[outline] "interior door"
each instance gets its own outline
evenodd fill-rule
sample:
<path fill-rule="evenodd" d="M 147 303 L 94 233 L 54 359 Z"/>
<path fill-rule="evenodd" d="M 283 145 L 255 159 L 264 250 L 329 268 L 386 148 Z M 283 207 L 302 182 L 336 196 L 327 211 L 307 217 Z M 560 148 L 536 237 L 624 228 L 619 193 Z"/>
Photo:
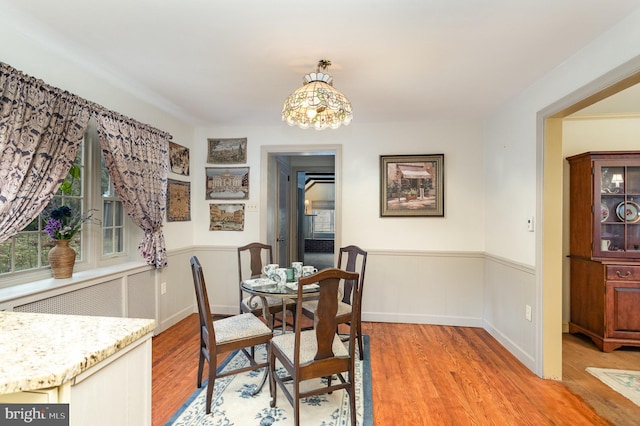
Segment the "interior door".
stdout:
<path fill-rule="evenodd" d="M 290 265 L 289 252 L 289 239 L 290 213 L 290 169 L 288 165 L 282 161 L 278 161 L 277 201 L 277 214 L 275 236 L 276 234 L 275 260 L 279 265 L 284 266 Z"/>
<path fill-rule="evenodd" d="M 306 214 L 305 201 L 305 187 L 306 173 L 303 171 L 299 171 L 293 174 L 296 176 L 296 200 L 295 198 L 297 219 L 296 226 L 296 234 L 295 238 L 292 238 L 292 242 L 295 241 L 296 245 L 295 254 L 296 252 L 296 261 L 304 261 L 305 243 L 305 224 L 306 226 L 305 218 Z"/>

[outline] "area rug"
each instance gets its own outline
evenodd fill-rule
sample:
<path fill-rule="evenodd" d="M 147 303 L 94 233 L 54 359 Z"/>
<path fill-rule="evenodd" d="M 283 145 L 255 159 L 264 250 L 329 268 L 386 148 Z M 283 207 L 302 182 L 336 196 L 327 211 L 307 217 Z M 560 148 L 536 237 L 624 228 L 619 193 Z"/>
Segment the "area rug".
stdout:
<path fill-rule="evenodd" d="M 634 371 L 598 368 L 589 367 L 585 370 L 593 375 L 604 383 L 636 404 L 640 406 L 640 371 Z"/>
<path fill-rule="evenodd" d="M 292 406 L 278 386 L 277 407 L 271 408 L 268 381 L 257 395 L 251 396 L 252 392 L 258 385 L 263 375 L 263 369 L 217 379 L 215 383 L 210 415 L 205 414 L 206 384 L 195 392 L 171 418 L 166 425 L 178 426 L 233 425 L 243 426 L 294 425 L 294 419 Z M 350 418 L 348 396 L 344 389 L 332 393 L 313 396 L 300 400 L 300 424 L 307 426 L 346 426 L 350 424 Z M 357 426 L 373 426 L 371 392 L 371 380 L 368 336 L 364 335 L 363 340 L 365 354 L 362 362 L 356 357 L 356 386 Z M 228 357 L 218 369 L 235 368 L 248 363 L 245 356 L 236 352 Z M 256 358 L 266 360 L 266 350 L 262 347 L 256 349 Z"/>

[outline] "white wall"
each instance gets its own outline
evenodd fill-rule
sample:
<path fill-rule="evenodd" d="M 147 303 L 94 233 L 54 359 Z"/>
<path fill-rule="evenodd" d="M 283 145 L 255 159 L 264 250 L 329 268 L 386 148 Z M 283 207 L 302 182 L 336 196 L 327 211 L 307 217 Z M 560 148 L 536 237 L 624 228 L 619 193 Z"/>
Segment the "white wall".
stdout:
<path fill-rule="evenodd" d="M 343 242 L 356 244 L 369 249 L 482 251 L 484 247 L 484 234 L 481 227 L 484 222 L 484 181 L 483 177 L 484 137 L 484 124 L 476 121 L 441 121 L 418 123 L 392 123 L 381 125 L 353 124 L 335 131 L 311 132 L 289 127 L 277 121 L 272 127 L 238 128 L 197 128 L 192 167 L 192 174 L 204 174 L 207 138 L 248 137 L 248 165 L 250 169 L 250 202 L 260 204 L 260 147 L 270 145 L 295 145 L 342 144 L 342 201 L 343 214 L 342 221 Z M 380 155 L 409 154 L 445 154 L 445 218 L 381 218 L 379 213 Z M 196 245 L 217 244 L 239 245 L 260 238 L 259 221 L 261 212 L 246 213 L 245 232 L 208 232 L 208 202 L 204 197 L 204 179 L 196 179 L 193 184 L 193 213 Z"/>
<path fill-rule="evenodd" d="M 530 215 L 539 215 L 544 207 L 541 203 L 542 157 L 537 158 L 538 148 L 542 146 L 543 128 L 538 120 L 538 112 L 568 106 L 567 100 L 572 98 L 574 102 L 611 84 L 621 78 L 619 69 L 639 69 L 635 64 L 640 54 L 640 10 L 631 15 L 536 82 L 492 116 L 487 124 L 486 155 L 486 250 L 489 254 L 536 267 L 536 279 L 529 283 L 536 288 L 521 288 L 515 300 L 533 306 L 533 327 L 512 331 L 509 335 L 514 337 L 519 333 L 534 333 L 536 339 L 535 372 L 546 377 L 558 377 L 561 369 L 561 324 L 548 324 L 543 321 L 546 317 L 561 320 L 561 304 L 556 302 L 562 299 L 561 276 L 554 282 L 542 282 L 542 265 L 535 260 L 540 257 L 544 241 L 540 237 L 544 224 L 539 222 L 536 233 L 526 232 L 526 218 Z M 489 308 L 487 301 L 500 299 L 500 294 L 511 291 L 513 284 L 495 275 L 488 275 L 485 284 L 485 309 Z M 512 316 L 500 319 L 491 325 L 499 330 L 506 330 L 524 314 L 524 306 L 519 306 Z M 543 347 L 543 326 L 552 336 L 544 337 L 548 344 Z M 511 308 L 506 305 L 491 307 L 494 311 Z M 545 305 L 553 309 L 547 312 Z"/>
<path fill-rule="evenodd" d="M 172 134 L 176 143 L 190 148 L 194 141 L 194 131 L 193 126 L 161 110 L 149 102 L 140 99 L 121 86 L 104 70 L 100 70 L 108 79 L 97 77 L 86 69 L 86 64 L 69 59 L 65 51 L 41 36 L 36 28 L 27 34 L 18 31 L 14 26 L 16 19 L 3 11 L 0 15 L 0 61 L 13 67 L 52 86 L 60 88 L 112 110 Z M 146 295 L 154 303 L 158 327 L 156 331 L 160 332 L 194 310 L 193 286 L 187 258 L 192 253 L 179 251 L 169 255 L 169 268 L 151 274 L 151 285 L 158 289 L 161 282 L 167 282 L 169 290 L 167 295 L 155 297 L 161 292 Z M 171 250 L 193 246 L 193 222 L 172 222 L 165 224 L 163 229 L 167 248 Z M 170 173 L 169 177 L 187 181 L 194 180 L 194 175 L 186 177 Z M 131 250 L 135 253 L 139 240 L 132 242 Z"/>
<path fill-rule="evenodd" d="M 363 307 L 363 320 L 480 326 L 482 314 L 484 192 L 483 166 L 484 146 L 484 123 L 475 121 L 438 121 L 419 123 L 393 123 L 381 125 L 353 124 L 335 131 L 311 132 L 289 127 L 278 121 L 272 127 L 210 128 L 197 128 L 192 159 L 192 173 L 197 176 L 205 174 L 207 138 L 224 138 L 247 137 L 247 164 L 250 168 L 250 203 L 261 204 L 261 147 L 295 145 L 342 145 L 342 183 L 342 198 L 335 201 L 342 205 L 342 243 L 358 245 L 369 252 Z M 445 218 L 380 218 L 380 155 L 409 154 L 445 154 Z M 204 199 L 204 179 L 195 179 L 193 186 L 193 210 L 195 242 L 212 279 L 206 282 L 217 295 L 214 305 L 219 312 L 237 311 L 236 273 L 233 254 L 224 253 L 224 246 L 235 247 L 261 239 L 260 216 L 266 213 L 262 205 L 258 212 L 246 212 L 244 232 L 208 231 L 208 205 L 214 201 Z M 220 249 L 211 251 L 207 247 Z"/>
<path fill-rule="evenodd" d="M 39 34 L 37 30 L 25 35 L 14 27 L 15 18 L 4 12 L 0 14 L 0 60 L 26 74 L 39 79 L 52 86 L 60 88 L 136 120 L 172 134 L 176 143 L 189 147 L 193 142 L 193 126 L 132 95 L 112 81 L 97 77 L 87 70 L 87 65 L 68 58 L 65 51 L 55 46 Z M 192 245 L 192 227 L 190 222 L 169 224 L 164 229 L 168 249 Z M 189 181 L 194 176 L 182 177 L 170 173 L 170 177 Z"/>

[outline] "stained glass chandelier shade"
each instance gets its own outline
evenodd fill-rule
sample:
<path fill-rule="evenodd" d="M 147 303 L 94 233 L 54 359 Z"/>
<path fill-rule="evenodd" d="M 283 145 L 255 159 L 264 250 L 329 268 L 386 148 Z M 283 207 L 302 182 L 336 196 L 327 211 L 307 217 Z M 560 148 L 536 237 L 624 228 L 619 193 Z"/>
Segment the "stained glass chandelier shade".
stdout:
<path fill-rule="evenodd" d="M 304 129 L 309 128 L 320 130 L 327 128 L 335 129 L 343 125 L 349 125 L 352 120 L 352 108 L 348 99 L 339 91 L 333 87 L 333 78 L 325 71 L 332 63 L 328 60 L 319 60 L 317 71 L 304 75 L 303 86 L 294 91 L 285 101 L 282 112 L 282 120 L 291 126 L 297 126 Z"/>

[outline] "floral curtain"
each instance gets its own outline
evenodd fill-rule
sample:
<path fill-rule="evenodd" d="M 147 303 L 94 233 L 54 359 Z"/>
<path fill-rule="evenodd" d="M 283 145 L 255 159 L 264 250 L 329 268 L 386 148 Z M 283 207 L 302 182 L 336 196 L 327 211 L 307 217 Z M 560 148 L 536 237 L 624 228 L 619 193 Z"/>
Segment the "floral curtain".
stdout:
<path fill-rule="evenodd" d="M 40 80 L 27 76 L 0 61 L 0 243 L 6 240 L 25 227 L 43 211 L 64 180 L 74 160 L 87 126 L 91 111 L 89 102 L 56 88 L 47 85 Z"/>
<path fill-rule="evenodd" d="M 108 170 L 118 195 L 128 215 L 146 233 L 138 248 L 141 255 L 148 264 L 161 268 L 167 266 L 167 257 L 164 237 L 161 229 L 166 206 L 166 194 L 169 164 L 168 143 L 171 136 L 118 114 L 108 111 L 102 111 L 96 117 L 99 138 Z"/>

